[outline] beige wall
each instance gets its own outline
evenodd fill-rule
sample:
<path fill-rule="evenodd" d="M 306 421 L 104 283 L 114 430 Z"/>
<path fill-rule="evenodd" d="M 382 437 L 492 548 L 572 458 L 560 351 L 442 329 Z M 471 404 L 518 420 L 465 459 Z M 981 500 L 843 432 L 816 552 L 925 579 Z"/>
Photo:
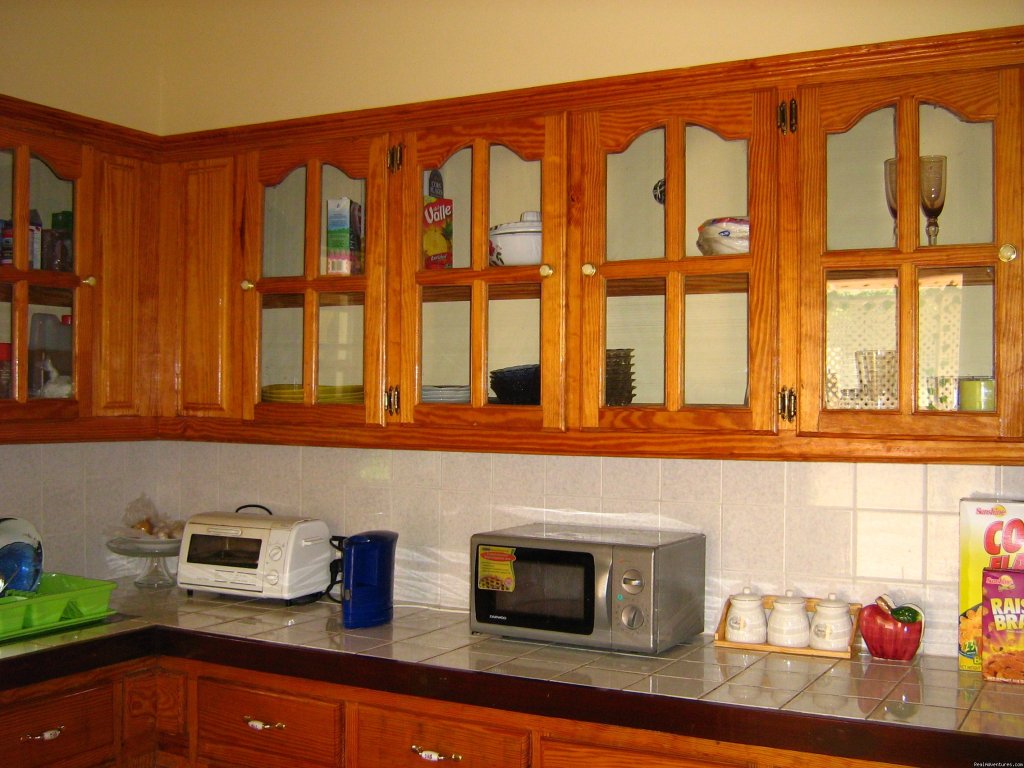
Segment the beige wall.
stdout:
<path fill-rule="evenodd" d="M 719 0 L 713 3 L 702 0 L 519 0 L 502 3 L 483 0 L 146 0 L 4 0 L 0 5 L 0 92 L 159 134 L 173 133 L 735 59 L 975 29 L 1024 24 L 1022 0 L 826 0 Z"/>

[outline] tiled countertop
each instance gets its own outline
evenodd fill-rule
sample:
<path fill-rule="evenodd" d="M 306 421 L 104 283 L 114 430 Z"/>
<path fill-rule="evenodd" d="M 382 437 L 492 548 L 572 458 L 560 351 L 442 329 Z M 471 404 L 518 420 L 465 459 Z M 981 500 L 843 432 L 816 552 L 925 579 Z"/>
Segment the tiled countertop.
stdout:
<path fill-rule="evenodd" d="M 391 625 L 355 630 L 343 629 L 339 604 L 325 600 L 303 606 L 287 606 L 279 601 L 250 600 L 199 593 L 190 598 L 180 589 L 141 591 L 126 580 L 113 592 L 110 606 L 120 613 L 108 622 L 0 645 L 0 661 L 70 643 L 117 634 L 156 624 L 198 632 L 474 672 L 547 680 L 578 685 L 846 719 L 891 722 L 910 726 L 1024 739 L 1024 686 L 984 681 L 978 673 L 958 672 L 956 658 L 920 656 L 912 662 L 879 661 L 864 653 L 848 660 L 745 651 L 715 647 L 709 634 L 657 656 L 595 651 L 471 634 L 466 612 L 400 606 Z"/>

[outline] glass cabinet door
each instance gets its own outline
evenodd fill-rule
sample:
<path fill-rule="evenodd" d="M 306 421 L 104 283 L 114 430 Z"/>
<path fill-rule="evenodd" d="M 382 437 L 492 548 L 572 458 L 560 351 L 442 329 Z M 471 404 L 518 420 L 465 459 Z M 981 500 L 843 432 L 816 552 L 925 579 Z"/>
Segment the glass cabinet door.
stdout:
<path fill-rule="evenodd" d="M 1011 333 L 1008 313 L 1021 289 L 1020 261 L 1014 258 L 1020 239 L 1020 163 L 1010 155 L 1010 147 L 1020 148 L 1019 116 L 1010 105 L 1020 102 L 1016 82 L 1009 73 L 992 72 L 957 78 L 914 78 L 807 90 L 802 94 L 800 135 L 801 177 L 808 180 L 803 205 L 803 338 L 799 410 L 802 429 L 889 434 L 959 434 L 991 437 L 1020 430 L 1018 407 L 1003 395 L 1020 390 L 1020 337 Z"/>
<path fill-rule="evenodd" d="M 75 358 L 75 328 L 78 322 L 76 297 L 79 280 L 75 273 L 74 217 L 77 179 L 82 175 L 80 146 L 43 140 L 30 146 L 17 138 L 0 136 L 0 404 L 6 415 L 31 417 L 34 412 L 48 417 L 77 415 L 77 376 L 83 368 Z"/>
<path fill-rule="evenodd" d="M 584 219 L 578 267 L 582 288 L 582 397 L 579 417 L 583 427 L 642 429 L 770 430 L 773 426 L 771 386 L 776 347 L 772 316 L 771 266 L 774 260 L 774 198 L 765 179 L 774 177 L 774 125 L 769 94 L 756 94 L 653 109 L 611 111 L 583 116 L 578 127 L 584 150 L 573 181 L 582 190 Z"/>
<path fill-rule="evenodd" d="M 477 125 L 410 136 L 407 142 L 405 210 L 417 211 L 406 219 L 405 236 L 407 240 L 405 294 L 416 297 L 416 306 L 403 314 L 403 346 L 413 351 L 396 377 L 404 404 L 394 415 L 423 424 L 488 424 L 510 428 L 564 428 L 562 384 L 563 351 L 561 297 L 562 276 L 563 188 L 560 178 L 564 139 L 562 117 L 516 120 L 514 129 L 504 124 Z"/>
<path fill-rule="evenodd" d="M 260 159 L 263 202 L 263 236 L 258 279 L 252 284 L 259 299 L 258 400 L 256 419 L 301 418 L 297 406 L 346 406 L 319 410 L 319 419 L 352 424 L 381 421 L 380 398 L 365 397 L 366 388 L 381 392 L 380 370 L 383 352 L 383 245 L 378 235 L 384 207 L 384 139 L 334 143 L 321 157 L 305 160 L 292 151 L 262 153 Z M 377 372 L 378 379 L 368 380 L 367 371 Z"/>

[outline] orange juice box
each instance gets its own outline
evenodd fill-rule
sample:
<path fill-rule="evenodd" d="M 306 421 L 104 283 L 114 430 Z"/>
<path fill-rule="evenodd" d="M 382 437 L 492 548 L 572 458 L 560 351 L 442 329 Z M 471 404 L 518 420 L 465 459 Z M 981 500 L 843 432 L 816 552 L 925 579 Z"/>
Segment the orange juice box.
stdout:
<path fill-rule="evenodd" d="M 981 654 L 983 674 L 986 680 L 1006 681 L 1024 684 L 1024 570 L 983 569 L 982 642 Z"/>
<path fill-rule="evenodd" d="M 362 273 L 363 239 L 363 218 L 361 205 L 347 197 L 335 199 L 328 199 L 326 210 L 326 239 L 327 275 L 353 275 Z"/>
<path fill-rule="evenodd" d="M 452 236 L 453 232 L 453 200 L 446 198 L 435 198 L 427 195 L 424 200 L 422 248 L 423 264 L 425 269 L 447 269 L 453 266 Z"/>
<path fill-rule="evenodd" d="M 966 498 L 960 500 L 960 536 L 959 540 L 960 560 L 958 648 L 960 670 L 982 671 L 983 601 L 983 570 L 988 569 L 1007 571 L 1024 571 L 1024 501 L 1016 499 Z"/>

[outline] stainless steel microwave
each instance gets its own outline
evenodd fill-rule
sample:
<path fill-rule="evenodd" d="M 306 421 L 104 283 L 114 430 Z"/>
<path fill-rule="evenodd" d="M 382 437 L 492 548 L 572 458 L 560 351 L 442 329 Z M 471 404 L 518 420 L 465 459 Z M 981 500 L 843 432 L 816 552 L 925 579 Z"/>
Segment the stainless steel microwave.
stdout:
<path fill-rule="evenodd" d="M 698 532 L 610 529 L 586 526 L 536 523 L 471 536 L 471 630 L 478 632 L 622 651 L 659 653 L 703 631 L 705 578 L 705 536 Z"/>

